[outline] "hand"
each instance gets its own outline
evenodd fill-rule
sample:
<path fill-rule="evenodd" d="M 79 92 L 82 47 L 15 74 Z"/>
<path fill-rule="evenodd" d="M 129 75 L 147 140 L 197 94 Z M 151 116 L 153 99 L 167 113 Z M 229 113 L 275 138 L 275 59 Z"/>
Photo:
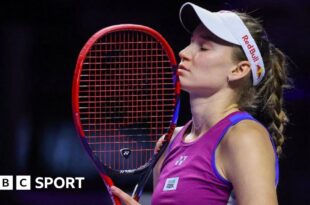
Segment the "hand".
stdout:
<path fill-rule="evenodd" d="M 160 138 L 156 143 L 154 151 L 154 154 L 157 154 L 161 148 L 165 140 L 164 141 L 164 136 Z"/>
<path fill-rule="evenodd" d="M 138 202 L 133 199 L 133 198 L 123 191 L 115 186 L 112 186 L 111 189 L 112 193 L 116 196 L 120 198 L 122 202 L 123 201 L 126 205 L 141 205 Z"/>

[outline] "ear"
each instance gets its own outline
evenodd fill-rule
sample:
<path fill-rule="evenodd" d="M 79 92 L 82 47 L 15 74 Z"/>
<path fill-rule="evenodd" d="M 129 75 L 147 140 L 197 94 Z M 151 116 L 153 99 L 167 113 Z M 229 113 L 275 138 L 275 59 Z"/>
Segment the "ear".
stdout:
<path fill-rule="evenodd" d="M 241 61 L 236 65 L 237 66 L 233 68 L 228 76 L 228 81 L 234 81 L 244 78 L 250 71 L 251 73 L 251 70 L 250 63 L 247 61 Z"/>

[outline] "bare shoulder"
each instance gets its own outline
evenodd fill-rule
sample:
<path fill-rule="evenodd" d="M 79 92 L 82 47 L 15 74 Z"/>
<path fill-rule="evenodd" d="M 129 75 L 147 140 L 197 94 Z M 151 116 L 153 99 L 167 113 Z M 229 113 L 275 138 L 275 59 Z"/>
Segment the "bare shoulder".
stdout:
<path fill-rule="evenodd" d="M 237 151 L 240 149 L 249 149 L 253 151 L 271 151 L 273 154 L 273 150 L 269 134 L 265 127 L 264 127 L 259 123 L 255 121 L 251 120 L 243 120 L 231 128 L 227 133 L 223 140 L 223 145 L 227 148 L 232 152 Z"/>
<path fill-rule="evenodd" d="M 255 121 L 249 120 L 244 120 L 232 127 L 227 133 L 220 144 L 220 160 L 221 167 L 226 178 L 233 184 L 238 201 L 241 204 L 266 204 L 264 200 L 276 201 L 275 186 L 275 156 L 272 144 L 268 132 L 262 125 Z M 262 198 L 257 198 L 258 194 Z M 247 203 L 251 201 L 252 203 Z"/>
<path fill-rule="evenodd" d="M 251 120 L 245 120 L 240 122 L 234 126 L 229 130 L 221 143 L 221 148 L 226 157 L 231 159 L 231 158 L 235 157 L 236 163 L 240 162 L 244 163 L 248 160 L 252 160 L 256 161 L 265 160 L 272 162 L 275 160 L 273 147 L 270 138 L 268 131 L 259 123 L 255 121 Z"/>

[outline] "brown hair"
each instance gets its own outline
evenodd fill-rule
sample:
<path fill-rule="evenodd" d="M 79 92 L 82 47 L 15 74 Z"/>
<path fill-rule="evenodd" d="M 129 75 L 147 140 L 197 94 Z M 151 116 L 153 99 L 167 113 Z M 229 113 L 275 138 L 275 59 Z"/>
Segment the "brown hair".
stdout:
<path fill-rule="evenodd" d="M 274 140 L 278 155 L 282 154 L 282 148 L 285 138 L 283 133 L 285 125 L 288 123 L 288 118 L 283 108 L 283 90 L 289 87 L 289 82 L 287 72 L 287 63 L 286 56 L 270 42 L 260 22 L 256 19 L 244 13 L 241 13 L 235 12 L 244 22 L 256 42 L 264 61 L 266 72 L 264 77 L 260 84 L 254 87 L 252 84 L 251 73 L 246 78 L 242 80 L 242 84 L 238 104 L 241 110 L 244 110 L 250 113 L 267 127 Z M 238 61 L 245 60 L 247 59 L 241 47 L 236 46 L 234 50 L 234 59 Z"/>

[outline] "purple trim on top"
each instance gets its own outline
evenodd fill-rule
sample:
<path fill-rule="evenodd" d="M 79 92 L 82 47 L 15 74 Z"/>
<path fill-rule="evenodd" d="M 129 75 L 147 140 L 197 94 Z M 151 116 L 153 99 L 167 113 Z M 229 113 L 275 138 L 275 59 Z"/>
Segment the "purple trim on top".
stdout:
<path fill-rule="evenodd" d="M 232 113 L 235 115 L 229 116 L 228 116 L 231 123 L 224 129 L 213 150 L 211 165 L 215 175 L 216 175 L 218 179 L 222 181 L 222 182 L 231 186 L 232 186 L 231 182 L 222 177 L 218 171 L 215 164 L 215 153 L 216 149 L 228 130 L 230 128 L 235 125 L 239 122 L 243 120 L 252 120 L 258 123 L 266 129 L 269 134 L 269 137 L 273 147 L 275 156 L 275 169 L 276 174 L 275 179 L 276 186 L 278 185 L 279 179 L 279 162 L 276 150 L 275 143 L 267 128 L 260 122 L 251 116 L 249 113 L 245 112 L 239 112 L 235 113 Z"/>
<path fill-rule="evenodd" d="M 278 185 L 279 181 L 279 173 L 280 175 L 279 170 L 279 161 L 277 153 L 275 153 L 276 157 L 276 163 L 275 161 L 276 165 L 276 174 L 275 179 L 276 177 L 275 181 L 276 179 L 276 187 Z"/>
<path fill-rule="evenodd" d="M 272 144 L 275 156 L 275 170 L 276 168 L 275 173 L 276 171 L 275 175 L 276 173 L 275 180 L 276 186 L 278 185 L 279 179 L 279 161 L 276 149 L 276 146 L 274 140 L 266 127 L 260 122 L 254 118 L 252 119 L 261 125 L 261 126 L 265 128 L 269 135 L 269 138 Z"/>
<path fill-rule="evenodd" d="M 224 178 L 218 171 L 216 167 L 215 158 L 215 153 L 216 149 L 218 146 L 220 142 L 223 138 L 225 134 L 231 126 L 231 125 L 227 127 L 223 130 L 223 131 L 220 138 L 218 140 L 214 148 L 213 149 L 212 154 L 212 158 L 211 165 L 214 173 L 219 180 L 228 185 L 232 187 L 232 183 Z"/>
<path fill-rule="evenodd" d="M 227 132 L 229 128 L 230 128 L 239 122 L 243 120 L 248 119 L 253 120 L 254 118 L 249 114 L 245 112 L 236 112 L 229 116 L 228 117 L 231 122 L 222 132 L 220 137 L 215 145 L 215 147 L 213 148 L 211 165 L 214 173 L 219 180 L 226 184 L 230 186 L 232 186 L 232 183 L 226 179 L 222 176 L 221 176 L 216 167 L 215 160 L 215 153 L 216 149 L 223 138 Z"/>

